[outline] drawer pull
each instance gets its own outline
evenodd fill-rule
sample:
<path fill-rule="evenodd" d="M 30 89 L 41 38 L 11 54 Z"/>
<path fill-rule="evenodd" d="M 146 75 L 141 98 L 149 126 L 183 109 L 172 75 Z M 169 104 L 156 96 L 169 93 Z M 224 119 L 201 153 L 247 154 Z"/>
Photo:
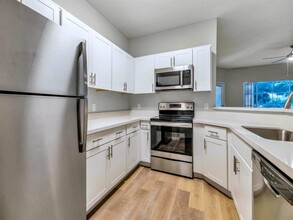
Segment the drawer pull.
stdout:
<path fill-rule="evenodd" d="M 116 135 L 118 135 L 124 132 L 122 131 L 118 131 L 120 132 L 116 132 Z"/>
<path fill-rule="evenodd" d="M 108 147 L 107 150 L 107 157 L 109 161 L 110 159 L 110 147 Z"/>
<path fill-rule="evenodd" d="M 100 139 L 93 140 L 93 144 L 94 143 L 98 142 L 104 139 L 102 138 L 98 138 Z"/>
<path fill-rule="evenodd" d="M 133 129 L 137 128 L 139 126 L 133 126 Z"/>

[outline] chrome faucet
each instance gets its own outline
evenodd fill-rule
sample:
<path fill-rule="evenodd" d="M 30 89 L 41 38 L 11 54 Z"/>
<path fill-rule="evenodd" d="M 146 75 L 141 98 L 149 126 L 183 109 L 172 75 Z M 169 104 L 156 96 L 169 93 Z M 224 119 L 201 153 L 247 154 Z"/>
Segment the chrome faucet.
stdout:
<path fill-rule="evenodd" d="M 292 104 L 293 96 L 293 91 L 289 96 L 284 106 L 285 109 L 290 109 Z"/>

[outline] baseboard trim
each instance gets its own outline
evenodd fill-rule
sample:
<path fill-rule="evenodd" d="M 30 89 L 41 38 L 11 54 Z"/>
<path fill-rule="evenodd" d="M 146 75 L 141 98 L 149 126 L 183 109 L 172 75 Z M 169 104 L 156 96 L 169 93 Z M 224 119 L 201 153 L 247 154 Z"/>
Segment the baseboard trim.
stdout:
<path fill-rule="evenodd" d="M 151 167 L 151 164 L 150 163 L 141 161 L 139 164 L 142 166 L 149 168 Z"/>

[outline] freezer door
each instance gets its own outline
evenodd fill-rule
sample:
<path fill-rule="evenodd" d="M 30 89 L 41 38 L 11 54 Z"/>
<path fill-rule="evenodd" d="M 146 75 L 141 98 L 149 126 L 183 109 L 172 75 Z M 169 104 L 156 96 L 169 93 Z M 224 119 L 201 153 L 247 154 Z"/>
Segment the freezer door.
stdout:
<path fill-rule="evenodd" d="M 78 137 L 78 127 L 77 104 L 78 100 L 74 98 L 9 95 L 8 95 L 1 94 L 0 99 L 0 212 L 0 220 L 85 220 L 86 218 L 86 160 L 85 153 L 80 153 Z"/>
<path fill-rule="evenodd" d="M 0 0 L 0 46 L 1 50 L 0 69 L 0 91 L 11 91 L 41 94 L 49 94 L 67 96 L 86 96 L 86 79 L 83 75 L 87 75 L 84 63 L 86 63 L 86 58 L 84 48 L 79 44 L 85 40 L 74 36 L 63 28 L 59 26 L 18 2 L 9 0 Z"/>

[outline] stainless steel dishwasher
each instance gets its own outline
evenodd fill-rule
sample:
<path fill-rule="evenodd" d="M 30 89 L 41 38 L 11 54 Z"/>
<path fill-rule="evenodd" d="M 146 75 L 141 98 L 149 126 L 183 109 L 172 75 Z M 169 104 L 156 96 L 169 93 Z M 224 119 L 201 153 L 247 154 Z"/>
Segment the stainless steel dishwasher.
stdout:
<path fill-rule="evenodd" d="M 252 154 L 253 164 L 253 195 L 254 193 L 253 206 L 254 220 L 293 220 L 293 180 L 288 177 L 284 174 L 277 168 L 273 165 L 264 157 L 254 150 Z"/>

